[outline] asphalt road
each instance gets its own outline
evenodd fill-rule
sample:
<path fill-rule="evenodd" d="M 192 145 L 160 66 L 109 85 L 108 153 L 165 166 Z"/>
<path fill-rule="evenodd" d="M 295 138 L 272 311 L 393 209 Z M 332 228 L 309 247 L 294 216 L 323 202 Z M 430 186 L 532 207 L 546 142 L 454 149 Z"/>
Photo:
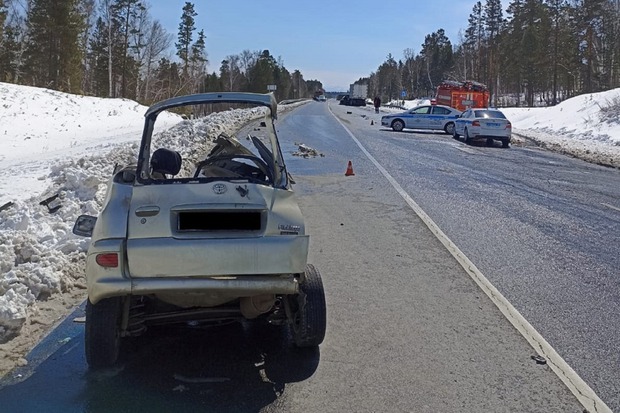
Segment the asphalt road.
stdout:
<path fill-rule="evenodd" d="M 617 345 L 620 340 L 620 201 L 620 170 L 595 165 L 528 146 L 514 146 L 503 150 L 498 143 L 491 149 L 481 144 L 467 145 L 441 133 L 396 133 L 380 126 L 380 116 L 362 108 L 351 109 L 333 105 L 333 109 L 378 162 L 386 166 L 394 177 L 446 234 L 613 410 L 620 411 L 620 356 Z"/>
<path fill-rule="evenodd" d="M 83 310 L 79 309 L 37 347 L 29 357 L 30 364 L 0 382 L 0 412 L 23 412 L 255 411 L 456 412 L 483 411 L 582 412 L 584 408 L 550 368 L 531 359 L 537 353 L 501 313 L 330 112 L 326 103 L 312 102 L 282 117 L 278 132 L 311 238 L 310 261 L 322 272 L 328 307 L 328 329 L 324 344 L 311 351 L 295 350 L 285 329 L 270 326 L 232 325 L 206 329 L 152 330 L 125 352 L 118 369 L 96 373 L 87 372 L 83 351 L 83 325 L 78 322 Z M 467 146 L 439 133 L 395 133 L 379 128 L 377 115 L 368 110 L 329 105 L 364 148 L 555 348 L 613 410 L 618 408 L 617 354 L 613 352 L 618 332 L 618 264 L 618 226 L 617 195 L 619 173 L 528 148 L 505 149 Z M 302 141 L 326 156 L 307 159 L 291 156 Z M 344 177 L 347 161 L 352 160 L 355 176 Z"/>

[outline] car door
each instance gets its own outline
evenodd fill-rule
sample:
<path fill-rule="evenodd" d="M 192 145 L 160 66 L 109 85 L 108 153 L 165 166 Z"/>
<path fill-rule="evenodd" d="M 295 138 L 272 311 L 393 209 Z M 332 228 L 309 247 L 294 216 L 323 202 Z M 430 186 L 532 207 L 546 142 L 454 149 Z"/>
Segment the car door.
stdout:
<path fill-rule="evenodd" d="M 406 124 L 405 127 L 411 129 L 428 129 L 428 117 L 430 112 L 431 106 L 421 106 L 413 109 L 409 111 L 409 115 L 406 120 Z"/>
<path fill-rule="evenodd" d="M 464 133 L 465 125 L 467 124 L 468 118 L 470 118 L 472 113 L 471 110 L 466 110 L 466 111 L 462 113 L 460 117 L 456 119 L 455 124 L 456 132 L 461 135 Z"/>
<path fill-rule="evenodd" d="M 446 119 L 450 116 L 452 112 L 448 109 L 443 107 L 438 106 L 434 106 L 432 109 L 431 114 L 428 118 L 428 129 L 443 129 L 446 122 Z"/>

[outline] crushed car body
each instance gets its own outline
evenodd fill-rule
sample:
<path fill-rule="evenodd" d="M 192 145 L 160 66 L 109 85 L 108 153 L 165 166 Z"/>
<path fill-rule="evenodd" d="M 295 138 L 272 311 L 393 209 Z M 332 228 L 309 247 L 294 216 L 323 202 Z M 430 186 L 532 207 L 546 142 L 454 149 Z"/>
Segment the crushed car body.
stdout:
<path fill-rule="evenodd" d="M 173 98 L 151 106 L 146 113 L 144 130 L 136 164 L 116 167 L 109 183 L 103 207 L 98 217 L 81 216 L 76 223 L 74 233 L 91 237 L 86 266 L 88 294 L 85 341 L 87 361 L 94 368 L 109 366 L 117 362 L 120 339 L 141 334 L 151 325 L 175 323 L 265 319 L 274 324 L 291 326 L 292 335 L 297 346 L 316 346 L 322 342 L 325 332 L 325 301 L 320 273 L 307 260 L 309 241 L 301 211 L 296 201 L 289 173 L 286 168 L 274 125 L 277 114 L 277 104 L 272 94 L 230 93 L 199 94 Z M 234 136 L 220 134 L 214 138 L 206 136 L 196 148 L 170 148 L 153 132 L 158 114 L 176 108 L 190 110 L 192 115 L 243 108 L 257 112 L 255 118 Z"/>

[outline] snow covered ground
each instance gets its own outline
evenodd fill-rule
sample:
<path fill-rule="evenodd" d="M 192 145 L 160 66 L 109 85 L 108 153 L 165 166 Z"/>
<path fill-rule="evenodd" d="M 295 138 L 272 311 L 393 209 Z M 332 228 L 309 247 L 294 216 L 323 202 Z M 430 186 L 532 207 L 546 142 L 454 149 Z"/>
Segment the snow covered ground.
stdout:
<path fill-rule="evenodd" d="M 50 90 L 0 83 L 0 134 L 2 145 L 0 153 L 0 242 L 0 375 L 26 362 L 23 357 L 41 336 L 85 298 L 84 259 L 89 240 L 75 236 L 71 232 L 76 217 L 81 214 L 97 214 L 104 196 L 107 180 L 115 163 L 125 163 L 135 159 L 140 139 L 146 108 L 130 100 L 96 98 L 72 95 Z M 576 97 L 551 108 L 511 108 L 502 110 L 513 123 L 513 131 L 516 135 L 537 141 L 541 145 L 595 162 L 620 167 L 620 114 L 604 110 L 612 104 L 620 102 L 620 88 L 612 91 Z M 171 128 L 165 133 L 172 147 L 183 148 L 182 142 L 197 132 L 214 137 L 223 132 L 230 133 L 256 115 L 246 111 L 236 110 L 193 121 L 183 120 L 175 114 L 161 114 L 157 125 Z M 40 202 L 57 195 L 56 199 L 47 206 Z M 414 107 L 420 101 L 409 101 L 405 106 Z"/>

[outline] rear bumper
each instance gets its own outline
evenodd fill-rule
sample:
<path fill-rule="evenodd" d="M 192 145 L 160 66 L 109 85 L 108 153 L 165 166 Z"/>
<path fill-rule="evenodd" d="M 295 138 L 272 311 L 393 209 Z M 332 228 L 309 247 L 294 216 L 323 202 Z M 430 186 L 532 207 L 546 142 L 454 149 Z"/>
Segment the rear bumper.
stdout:
<path fill-rule="evenodd" d="M 238 297 L 266 294 L 294 294 L 299 290 L 296 275 L 305 272 L 309 236 L 275 236 L 242 239 L 206 239 L 200 240 L 150 239 L 132 240 L 126 245 L 125 239 L 112 239 L 97 241 L 91 245 L 88 252 L 86 274 L 89 298 L 93 304 L 104 298 L 117 296 L 191 292 L 221 295 L 224 291 L 227 296 Z M 119 253 L 119 267 L 107 268 L 99 266 L 95 260 L 98 253 Z"/>
<path fill-rule="evenodd" d="M 506 141 L 510 141 L 512 137 L 508 136 L 504 136 L 490 135 L 476 135 L 478 136 L 474 136 L 471 138 L 482 139 L 490 139 Z"/>
<path fill-rule="evenodd" d="M 474 130 L 469 130 L 470 138 L 475 139 L 490 139 L 506 141 L 510 141 L 511 137 L 511 135 L 504 135 L 506 134 L 497 135 L 485 133 L 481 133 L 477 132 Z"/>
<path fill-rule="evenodd" d="M 296 276 L 291 274 L 279 276 L 239 276 L 192 278 L 166 278 L 128 279 L 117 276 L 102 277 L 89 286 L 88 298 L 94 305 L 102 299 L 117 296 L 159 294 L 171 295 L 182 293 L 190 293 L 194 295 L 203 293 L 211 297 L 225 296 L 230 297 L 248 297 L 266 294 L 296 294 L 299 290 L 299 284 Z"/>

